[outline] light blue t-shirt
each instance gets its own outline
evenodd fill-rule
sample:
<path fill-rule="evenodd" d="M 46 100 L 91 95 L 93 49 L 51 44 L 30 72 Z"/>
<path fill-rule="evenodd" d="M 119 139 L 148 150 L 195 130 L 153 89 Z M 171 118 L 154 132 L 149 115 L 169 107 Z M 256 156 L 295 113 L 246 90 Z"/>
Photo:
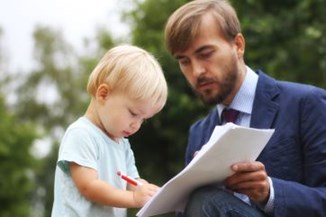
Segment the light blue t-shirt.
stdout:
<path fill-rule="evenodd" d="M 71 177 L 69 169 L 69 162 L 74 162 L 82 166 L 91 168 L 96 170 L 98 174 L 98 178 L 120 189 L 126 189 L 126 182 L 117 175 L 118 170 L 134 178 L 140 178 L 135 163 L 135 159 L 128 140 L 123 138 L 116 142 L 112 140 L 103 132 L 85 117 L 81 117 L 75 122 L 69 126 L 63 138 L 60 146 L 58 160 L 55 174 L 54 201 L 52 213 L 52 217 L 126 217 L 127 210 L 124 208 L 118 208 L 97 204 L 90 201 L 80 194 Z"/>

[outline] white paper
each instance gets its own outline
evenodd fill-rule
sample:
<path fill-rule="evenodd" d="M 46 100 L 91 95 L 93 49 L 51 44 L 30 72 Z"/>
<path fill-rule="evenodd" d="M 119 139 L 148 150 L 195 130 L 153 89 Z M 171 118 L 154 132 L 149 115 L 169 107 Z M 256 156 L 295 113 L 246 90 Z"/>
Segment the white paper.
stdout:
<path fill-rule="evenodd" d="M 231 165 L 238 162 L 255 161 L 267 143 L 274 131 L 273 129 L 257 129 L 238 126 L 232 123 L 228 123 L 222 126 L 216 126 L 207 144 L 203 147 L 189 164 L 178 174 L 166 183 L 145 205 L 137 214 L 138 217 L 145 217 L 178 211 L 183 211 L 188 200 L 188 197 L 192 190 L 201 186 L 214 183 L 219 184 L 227 177 L 232 175 Z"/>

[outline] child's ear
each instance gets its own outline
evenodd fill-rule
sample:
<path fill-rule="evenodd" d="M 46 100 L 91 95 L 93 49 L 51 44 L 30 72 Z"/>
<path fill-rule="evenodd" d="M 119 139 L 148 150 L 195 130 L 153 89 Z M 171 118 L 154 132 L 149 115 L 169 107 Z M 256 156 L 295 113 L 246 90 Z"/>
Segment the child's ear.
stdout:
<path fill-rule="evenodd" d="M 97 98 L 101 100 L 105 100 L 109 94 L 110 92 L 110 90 L 109 85 L 105 84 L 101 84 L 97 89 L 96 94 L 96 98 Z"/>

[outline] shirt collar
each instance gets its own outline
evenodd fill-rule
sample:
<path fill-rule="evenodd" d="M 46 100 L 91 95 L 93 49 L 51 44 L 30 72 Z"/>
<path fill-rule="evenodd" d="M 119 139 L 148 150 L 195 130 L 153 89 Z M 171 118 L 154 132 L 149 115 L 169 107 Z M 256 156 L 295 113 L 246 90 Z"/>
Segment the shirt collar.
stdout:
<path fill-rule="evenodd" d="M 228 107 L 239 111 L 242 113 L 251 114 L 255 95 L 256 88 L 258 80 L 258 76 L 252 69 L 247 66 L 246 67 L 246 73 L 245 78 L 239 90 L 231 103 Z M 226 106 L 222 104 L 218 104 L 217 108 L 220 115 L 225 107 Z"/>

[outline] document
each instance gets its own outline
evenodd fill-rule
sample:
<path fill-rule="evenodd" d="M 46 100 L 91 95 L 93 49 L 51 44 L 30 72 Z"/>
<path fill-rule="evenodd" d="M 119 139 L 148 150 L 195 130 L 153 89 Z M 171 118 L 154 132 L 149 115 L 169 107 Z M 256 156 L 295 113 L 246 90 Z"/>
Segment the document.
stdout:
<path fill-rule="evenodd" d="M 267 143 L 274 132 L 274 129 L 256 129 L 239 126 L 232 123 L 228 123 L 221 126 L 216 126 L 208 142 L 202 148 L 190 163 L 178 174 L 161 187 L 159 191 L 153 196 L 137 214 L 138 217 L 147 217 L 172 212 L 179 211 L 183 212 L 189 196 L 192 191 L 197 188 L 209 184 L 221 184 L 224 179 L 232 174 L 231 165 L 238 162 L 242 162 L 255 161 Z"/>

